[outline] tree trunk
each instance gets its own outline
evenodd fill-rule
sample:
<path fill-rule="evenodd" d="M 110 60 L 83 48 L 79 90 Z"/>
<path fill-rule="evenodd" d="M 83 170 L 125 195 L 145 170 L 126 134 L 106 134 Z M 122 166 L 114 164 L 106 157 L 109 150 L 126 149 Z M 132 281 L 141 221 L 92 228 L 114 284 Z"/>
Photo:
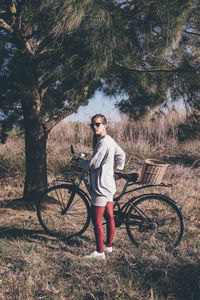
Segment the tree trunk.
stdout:
<path fill-rule="evenodd" d="M 47 159 L 46 150 L 46 146 L 48 134 L 47 130 L 45 126 L 42 122 L 37 111 L 38 109 L 35 103 L 37 102 L 32 102 L 32 105 L 27 106 L 23 105 L 24 117 L 25 139 L 25 146 L 26 168 L 26 172 L 24 190 L 24 196 L 23 194 L 24 201 L 28 202 L 31 204 L 35 204 L 38 199 L 43 191 L 47 188 L 47 166 L 46 157 Z"/>

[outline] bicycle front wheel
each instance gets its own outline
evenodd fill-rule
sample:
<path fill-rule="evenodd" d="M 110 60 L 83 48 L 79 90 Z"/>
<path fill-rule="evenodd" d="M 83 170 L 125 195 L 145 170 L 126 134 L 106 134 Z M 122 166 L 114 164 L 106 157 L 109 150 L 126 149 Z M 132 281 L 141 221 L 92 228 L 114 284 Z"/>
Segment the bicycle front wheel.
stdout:
<path fill-rule="evenodd" d="M 86 230 L 88 226 L 90 221 L 89 210 L 90 208 L 87 200 L 82 193 L 78 190 L 75 191 L 73 186 L 69 185 L 60 185 L 53 187 L 49 188 L 42 196 L 38 203 L 37 208 L 37 212 L 38 218 L 40 223 L 48 234 L 53 236 L 65 238 L 70 238 L 82 234 Z M 71 201 L 69 206 L 69 199 L 73 200 Z"/>
<path fill-rule="evenodd" d="M 137 246 L 146 246 L 155 248 L 162 247 L 170 249 L 176 247 L 180 242 L 182 238 L 184 230 L 183 218 L 181 213 L 175 204 L 161 195 L 155 194 L 147 195 L 142 197 L 135 202 L 131 203 L 131 207 L 128 212 L 126 222 L 126 227 L 128 235 L 131 241 Z"/>

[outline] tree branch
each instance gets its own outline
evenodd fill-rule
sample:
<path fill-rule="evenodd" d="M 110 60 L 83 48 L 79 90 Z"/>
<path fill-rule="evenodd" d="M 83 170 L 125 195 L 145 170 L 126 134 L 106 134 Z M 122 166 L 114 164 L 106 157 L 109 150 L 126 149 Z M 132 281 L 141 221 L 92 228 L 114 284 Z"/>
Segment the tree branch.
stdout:
<path fill-rule="evenodd" d="M 9 4 L 10 10 L 12 14 L 16 14 L 16 8 L 15 4 L 13 0 L 9 0 L 10 3 Z"/>
<path fill-rule="evenodd" d="M 121 64 L 122 63 L 117 62 L 115 63 L 121 67 L 123 67 L 136 72 L 147 72 L 145 73 L 150 72 L 175 72 L 178 70 L 174 69 L 167 69 L 151 68 L 147 69 L 143 68 L 136 68 Z"/>
<path fill-rule="evenodd" d="M 36 54 L 35 53 L 30 44 L 29 41 L 27 41 L 25 42 L 26 48 L 28 51 L 29 52 L 32 54 Z"/>
<path fill-rule="evenodd" d="M 78 108 L 73 108 L 75 109 L 67 107 L 65 109 L 59 112 L 58 113 L 53 115 L 53 117 L 50 117 L 48 121 L 44 122 L 46 123 L 46 127 L 49 132 L 55 125 L 56 125 L 65 118 L 73 113 L 77 111 Z"/>
<path fill-rule="evenodd" d="M 2 19 L 0 19 L 0 28 L 2 28 L 6 30 L 7 32 L 12 33 L 14 32 L 13 28 L 9 25 Z"/>
<path fill-rule="evenodd" d="M 193 35 L 200 36 L 200 33 L 192 32 L 185 30 L 184 31 L 184 32 L 190 35 Z"/>
<path fill-rule="evenodd" d="M 149 51 L 148 50 L 144 50 L 144 52 L 148 54 L 150 56 L 154 58 L 162 64 L 164 64 L 167 68 L 167 70 L 172 70 L 170 69 L 174 70 L 173 69 L 175 70 L 176 68 L 173 64 L 167 61 L 163 58 L 159 57 L 161 56 L 158 57 Z"/>

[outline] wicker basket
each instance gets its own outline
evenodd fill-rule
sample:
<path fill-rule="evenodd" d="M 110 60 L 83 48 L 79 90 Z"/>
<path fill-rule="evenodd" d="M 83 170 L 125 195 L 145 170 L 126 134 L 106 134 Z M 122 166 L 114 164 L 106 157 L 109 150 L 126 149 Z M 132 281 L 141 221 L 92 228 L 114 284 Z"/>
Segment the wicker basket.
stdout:
<path fill-rule="evenodd" d="M 160 184 L 162 181 L 164 175 L 168 166 L 168 164 L 159 160 L 147 159 L 144 164 L 142 168 L 140 179 L 140 182 L 144 184 Z"/>

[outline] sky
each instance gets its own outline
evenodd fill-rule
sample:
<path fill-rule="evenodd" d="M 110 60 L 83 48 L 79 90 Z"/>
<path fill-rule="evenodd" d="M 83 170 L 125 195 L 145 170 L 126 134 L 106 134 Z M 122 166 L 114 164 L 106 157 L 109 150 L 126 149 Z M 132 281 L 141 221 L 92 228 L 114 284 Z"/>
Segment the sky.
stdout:
<path fill-rule="evenodd" d="M 96 92 L 95 96 L 89 100 L 89 104 L 86 106 L 79 107 L 78 112 L 71 115 L 66 118 L 65 121 L 77 121 L 84 122 L 88 123 L 93 115 L 98 114 L 96 113 L 104 114 L 107 120 L 115 121 L 119 121 L 120 119 L 120 115 L 118 111 L 115 107 L 115 103 L 117 100 L 113 97 L 109 97 L 105 96 L 102 92 Z"/>

